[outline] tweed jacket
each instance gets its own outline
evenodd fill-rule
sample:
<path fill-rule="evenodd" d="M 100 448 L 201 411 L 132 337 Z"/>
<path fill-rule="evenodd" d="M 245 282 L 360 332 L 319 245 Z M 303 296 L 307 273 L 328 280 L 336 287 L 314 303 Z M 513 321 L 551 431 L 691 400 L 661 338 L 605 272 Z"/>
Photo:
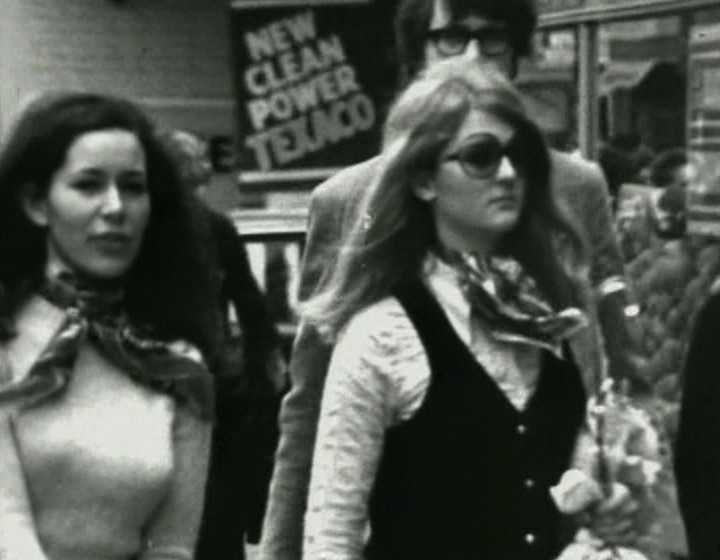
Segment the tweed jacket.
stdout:
<path fill-rule="evenodd" d="M 300 560 L 304 516 L 319 409 L 331 351 L 314 330 L 301 324 L 294 345 L 290 369 L 292 388 L 283 403 L 280 414 L 281 433 L 263 528 L 260 557 L 264 560 Z M 552 151 L 552 185 L 559 201 L 586 237 L 591 253 L 591 283 L 596 287 L 609 278 L 623 275 L 623 262 L 613 229 L 609 198 L 605 181 L 600 168 L 586 160 Z M 378 159 L 374 158 L 341 171 L 317 187 L 312 194 L 305 252 L 300 283 L 300 300 L 313 294 L 328 262 L 333 262 L 338 239 L 342 238 L 353 222 L 365 186 L 370 184 L 378 170 Z M 595 306 L 587 310 L 591 325 L 571 341 L 571 351 L 582 372 L 586 390 L 591 390 L 605 365 Z"/>

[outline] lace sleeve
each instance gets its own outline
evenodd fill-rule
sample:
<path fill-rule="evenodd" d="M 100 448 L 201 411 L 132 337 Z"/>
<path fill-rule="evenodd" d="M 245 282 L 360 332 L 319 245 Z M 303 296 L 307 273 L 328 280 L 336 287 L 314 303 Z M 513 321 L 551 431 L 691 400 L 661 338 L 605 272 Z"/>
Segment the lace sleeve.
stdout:
<path fill-rule="evenodd" d="M 368 501 L 379 462 L 387 428 L 411 416 L 418 408 L 426 392 L 430 374 L 426 356 L 416 333 L 396 300 L 389 299 L 370 308 L 352 321 L 341 335 L 332 356 L 323 395 L 313 462 L 305 524 L 303 558 L 309 560 L 361 560 L 368 521 Z"/>

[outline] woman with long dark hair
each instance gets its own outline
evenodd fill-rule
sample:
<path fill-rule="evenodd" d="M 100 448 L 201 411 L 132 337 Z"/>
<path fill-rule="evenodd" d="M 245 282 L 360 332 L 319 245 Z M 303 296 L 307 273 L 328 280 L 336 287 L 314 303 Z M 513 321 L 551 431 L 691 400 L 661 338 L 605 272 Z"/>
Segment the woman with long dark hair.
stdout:
<path fill-rule="evenodd" d="M 134 104 L 122 99 L 83 92 L 44 95 L 26 107 L 0 152 L 0 279 L 4 292 L 2 345 L 3 369 L 0 390 L 0 555 L 4 559 L 191 559 L 201 517 L 213 412 L 213 392 L 206 364 L 218 354 L 218 330 L 212 319 L 213 285 L 209 280 L 192 199 L 181 186 L 173 161 L 157 141 L 152 123 Z"/>

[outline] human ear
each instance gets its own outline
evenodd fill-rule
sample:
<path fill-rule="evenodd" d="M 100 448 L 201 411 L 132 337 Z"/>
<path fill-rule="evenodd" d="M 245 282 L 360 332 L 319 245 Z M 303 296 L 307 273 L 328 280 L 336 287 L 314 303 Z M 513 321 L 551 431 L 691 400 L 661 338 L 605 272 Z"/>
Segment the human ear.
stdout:
<path fill-rule="evenodd" d="M 433 182 L 429 179 L 420 179 L 413 184 L 412 190 L 416 197 L 425 202 L 430 202 L 434 200 L 437 196 L 435 188 Z"/>
<path fill-rule="evenodd" d="M 19 202 L 28 219 L 34 224 L 40 227 L 45 227 L 48 225 L 47 198 L 35 184 L 27 183 L 20 188 L 19 195 Z"/>

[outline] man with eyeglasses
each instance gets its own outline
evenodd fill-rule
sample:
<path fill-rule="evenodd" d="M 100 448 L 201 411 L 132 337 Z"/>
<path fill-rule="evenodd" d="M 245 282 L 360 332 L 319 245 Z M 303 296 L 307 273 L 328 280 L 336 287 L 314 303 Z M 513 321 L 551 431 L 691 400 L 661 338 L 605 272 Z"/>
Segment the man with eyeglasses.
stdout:
<path fill-rule="evenodd" d="M 395 23 L 402 78 L 407 82 L 426 66 L 450 57 L 466 57 L 484 68 L 491 67 L 511 78 L 516 76 L 519 59 L 531 52 L 531 39 L 538 20 L 532 0 L 400 0 Z M 320 403 L 331 350 L 311 328 L 301 324 L 295 342 L 291 366 L 292 389 L 283 403 L 280 415 L 281 436 L 264 524 L 261 551 L 261 560 L 299 560 L 302 555 L 303 523 Z M 625 289 L 622 257 L 613 231 L 608 193 L 602 173 L 596 165 L 553 152 L 553 185 L 561 202 L 585 233 L 591 249 L 591 279 L 595 292 L 610 364 L 615 376 L 630 370 L 629 340 L 624 320 Z M 299 295 L 302 301 L 314 292 L 328 263 L 333 262 L 345 230 L 353 222 L 355 209 L 365 186 L 372 182 L 378 162 L 374 159 L 341 171 L 313 191 Z M 604 358 L 589 351 L 586 356 L 576 356 L 581 365 L 599 375 Z M 588 349 L 597 346 L 589 342 Z M 632 507 L 626 503 L 618 507 Z"/>

